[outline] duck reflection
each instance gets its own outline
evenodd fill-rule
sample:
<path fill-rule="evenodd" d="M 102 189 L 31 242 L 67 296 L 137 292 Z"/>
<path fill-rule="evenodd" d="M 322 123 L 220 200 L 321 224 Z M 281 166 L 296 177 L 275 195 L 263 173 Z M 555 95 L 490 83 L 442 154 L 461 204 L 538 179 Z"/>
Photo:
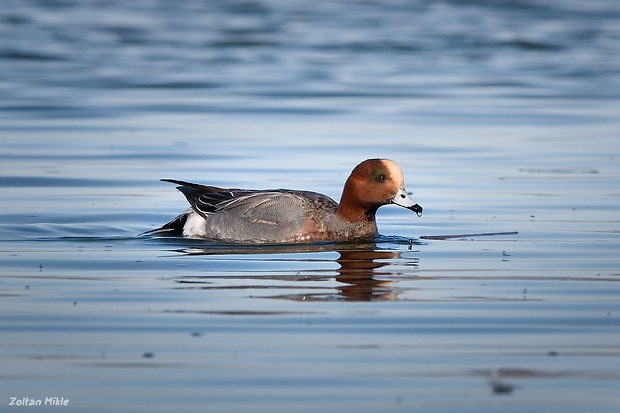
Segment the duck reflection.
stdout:
<path fill-rule="evenodd" d="M 400 253 L 392 251 L 384 251 L 369 249 L 365 250 L 352 250 L 338 251 L 340 256 L 336 261 L 340 266 L 336 280 L 341 283 L 346 284 L 339 288 L 342 298 L 349 301 L 369 301 L 375 299 L 395 299 L 396 295 L 390 286 L 394 281 L 380 278 L 388 278 L 395 273 L 388 271 L 390 260 L 395 259 L 400 257 Z"/>
<path fill-rule="evenodd" d="M 375 242 L 343 244 L 333 243 L 306 245 L 268 246 L 236 246 L 210 245 L 206 247 L 194 246 L 175 251 L 188 255 L 291 254 L 291 261 L 295 261 L 295 254 L 306 253 L 338 252 L 338 258 L 325 262 L 338 264 L 336 271 L 330 268 L 294 271 L 276 275 L 262 276 L 264 279 L 285 281 L 298 280 L 323 283 L 335 279 L 340 285 L 326 288 L 321 285 L 308 288 L 306 283 L 298 288 L 287 285 L 280 288 L 304 291 L 291 294 L 279 295 L 268 297 L 300 301 L 326 301 L 335 300 L 354 301 L 393 300 L 397 299 L 398 289 L 394 287 L 395 281 L 405 275 L 410 279 L 418 266 L 419 260 L 412 249 L 412 242 L 408 241 L 409 248 L 405 250 L 380 249 Z M 190 283 L 195 287 L 202 280 L 217 278 L 216 276 L 207 276 L 203 277 L 186 277 L 177 282 Z M 246 274 L 234 278 L 256 279 L 256 273 Z M 308 261 L 306 255 L 300 262 Z M 401 257 L 406 252 L 407 258 Z"/>

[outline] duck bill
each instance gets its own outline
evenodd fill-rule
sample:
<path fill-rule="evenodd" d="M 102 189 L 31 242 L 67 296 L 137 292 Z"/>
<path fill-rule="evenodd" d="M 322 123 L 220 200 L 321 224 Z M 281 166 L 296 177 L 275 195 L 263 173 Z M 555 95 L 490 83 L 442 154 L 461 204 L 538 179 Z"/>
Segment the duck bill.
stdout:
<path fill-rule="evenodd" d="M 412 199 L 403 188 L 399 188 L 397 194 L 390 201 L 395 204 L 411 210 L 419 216 L 423 215 L 422 214 L 423 208 Z"/>

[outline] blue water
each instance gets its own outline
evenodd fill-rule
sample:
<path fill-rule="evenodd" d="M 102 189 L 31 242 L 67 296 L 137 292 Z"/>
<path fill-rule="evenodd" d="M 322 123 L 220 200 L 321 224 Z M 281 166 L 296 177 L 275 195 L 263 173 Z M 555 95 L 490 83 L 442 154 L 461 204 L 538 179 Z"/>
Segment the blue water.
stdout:
<path fill-rule="evenodd" d="M 616 1 L 319 1 L 63 1 L 7 0 L 0 11 L 0 408 L 11 412 L 10 399 L 69 398 L 68 407 L 36 407 L 25 411 L 158 412 L 422 411 L 455 412 L 617 412 L 620 408 L 620 93 L 620 4 Z M 391 157 L 403 167 L 406 187 L 425 209 L 422 217 L 396 207 L 381 207 L 377 217 L 381 235 L 372 242 L 294 246 L 235 247 L 138 235 L 170 220 L 187 206 L 183 196 L 159 178 L 171 178 L 227 187 L 305 189 L 339 198 L 345 178 L 356 164 L 369 157 Z"/>

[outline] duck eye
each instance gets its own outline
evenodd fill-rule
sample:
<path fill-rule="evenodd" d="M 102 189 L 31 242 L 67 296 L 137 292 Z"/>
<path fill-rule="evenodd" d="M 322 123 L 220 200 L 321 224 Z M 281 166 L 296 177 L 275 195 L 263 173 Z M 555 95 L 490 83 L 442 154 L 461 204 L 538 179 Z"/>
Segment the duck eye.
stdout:
<path fill-rule="evenodd" d="M 376 181 L 381 183 L 385 181 L 385 176 L 384 174 L 381 174 L 377 175 L 375 179 Z"/>

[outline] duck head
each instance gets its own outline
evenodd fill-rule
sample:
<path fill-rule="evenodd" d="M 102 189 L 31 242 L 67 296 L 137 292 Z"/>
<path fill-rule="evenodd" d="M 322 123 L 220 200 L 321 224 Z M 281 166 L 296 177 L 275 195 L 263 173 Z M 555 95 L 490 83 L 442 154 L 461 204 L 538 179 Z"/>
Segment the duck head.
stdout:
<path fill-rule="evenodd" d="M 421 217 L 423 208 L 410 198 L 404 186 L 404 177 L 401 169 L 395 162 L 388 159 L 368 159 L 356 166 L 347 180 L 344 187 L 342 196 L 337 213 L 340 217 L 351 222 L 366 221 L 374 221 L 377 209 L 382 205 L 395 204 L 411 210 Z"/>

